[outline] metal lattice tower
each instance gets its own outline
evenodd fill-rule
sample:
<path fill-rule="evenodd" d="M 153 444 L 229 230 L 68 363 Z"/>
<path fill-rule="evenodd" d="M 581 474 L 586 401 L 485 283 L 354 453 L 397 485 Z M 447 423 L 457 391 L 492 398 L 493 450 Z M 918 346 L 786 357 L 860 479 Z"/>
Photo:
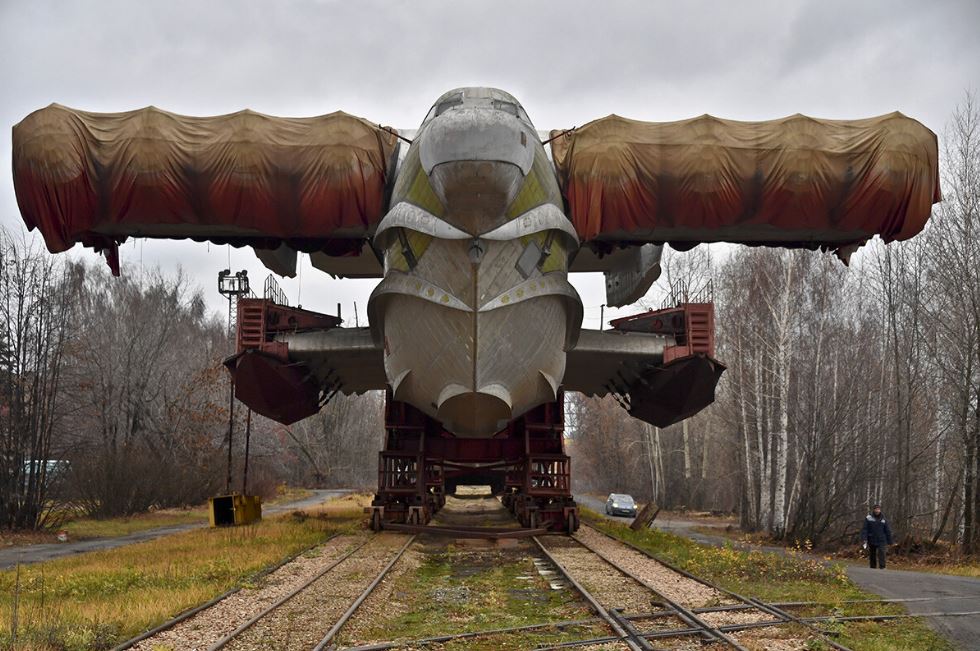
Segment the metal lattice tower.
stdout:
<path fill-rule="evenodd" d="M 229 340 L 234 342 L 237 328 L 237 311 L 238 301 L 242 296 L 250 296 L 251 292 L 246 269 L 232 274 L 230 269 L 219 271 L 218 278 L 218 285 L 219 293 L 228 298 L 228 332 Z"/>

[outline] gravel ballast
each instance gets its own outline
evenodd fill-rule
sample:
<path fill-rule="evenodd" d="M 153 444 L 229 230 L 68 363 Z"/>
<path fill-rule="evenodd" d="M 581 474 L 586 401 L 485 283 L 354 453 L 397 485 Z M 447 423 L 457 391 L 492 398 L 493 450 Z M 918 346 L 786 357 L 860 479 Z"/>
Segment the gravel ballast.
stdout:
<path fill-rule="evenodd" d="M 652 589 L 687 608 L 695 608 L 739 603 L 726 594 L 676 572 L 653 559 L 587 526 L 583 526 L 574 536 L 636 576 Z M 761 650 L 795 651 L 805 649 L 811 634 L 782 626 L 748 630 L 728 635 L 752 651 Z M 758 622 L 774 619 L 767 613 L 755 609 L 746 611 L 722 611 L 697 615 L 701 620 L 714 627 Z"/>
<path fill-rule="evenodd" d="M 344 553 L 364 541 L 365 537 L 358 535 L 344 535 L 333 538 L 311 552 L 299 556 L 262 579 L 258 585 L 245 588 L 173 627 L 139 643 L 132 648 L 138 651 L 157 651 L 161 649 L 171 649 L 185 651 L 203 651 L 255 615 L 289 593 Z"/>
<path fill-rule="evenodd" d="M 679 574 L 648 557 L 584 525 L 574 536 L 609 558 L 648 584 L 661 594 L 685 607 L 692 608 L 735 603 L 725 595 L 705 585 Z"/>
<path fill-rule="evenodd" d="M 405 544 L 410 536 L 404 534 L 379 533 L 369 543 L 290 600 L 264 617 L 229 643 L 225 648 L 231 651 L 247 651 L 273 648 L 278 650 L 307 651 L 315 646 L 324 635 Z"/>

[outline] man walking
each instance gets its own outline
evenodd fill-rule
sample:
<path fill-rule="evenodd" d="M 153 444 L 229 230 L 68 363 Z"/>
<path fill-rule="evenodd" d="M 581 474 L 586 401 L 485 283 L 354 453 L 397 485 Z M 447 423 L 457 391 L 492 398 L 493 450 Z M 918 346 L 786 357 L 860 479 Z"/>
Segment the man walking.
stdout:
<path fill-rule="evenodd" d="M 861 536 L 864 547 L 868 549 L 871 568 L 885 569 L 886 555 L 886 546 L 893 543 L 892 533 L 888 524 L 882 513 L 880 505 L 875 504 L 871 514 L 867 515 L 863 524 Z"/>

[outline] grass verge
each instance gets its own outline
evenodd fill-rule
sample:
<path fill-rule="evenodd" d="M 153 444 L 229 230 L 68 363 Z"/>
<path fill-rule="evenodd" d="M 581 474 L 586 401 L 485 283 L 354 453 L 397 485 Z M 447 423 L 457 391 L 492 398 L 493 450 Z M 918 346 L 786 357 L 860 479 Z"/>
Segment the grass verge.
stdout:
<path fill-rule="evenodd" d="M 888 551 L 888 566 L 893 569 L 907 570 L 976 578 L 980 578 L 980 557 L 961 554 L 955 545 L 922 543 L 913 551 L 901 550 L 895 546 Z M 867 563 L 866 552 L 858 550 L 857 545 L 843 546 L 832 550 L 820 549 L 814 550 L 808 540 L 782 541 L 773 540 L 764 533 L 758 532 L 749 534 L 741 531 L 736 527 L 728 527 L 705 525 L 691 527 L 694 532 L 718 538 L 727 538 L 739 545 L 754 545 L 781 546 L 789 550 L 805 551 L 822 554 L 833 560 L 844 563 L 857 563 L 863 565 Z"/>
<path fill-rule="evenodd" d="M 73 513 L 66 513 L 66 522 L 56 529 L 67 531 L 70 540 L 82 540 L 120 537 L 147 530 L 189 524 L 199 524 L 208 522 L 209 516 L 207 503 L 191 509 L 163 509 L 130 516 L 98 519 L 78 516 Z M 5 532 L 0 538 L 0 542 L 16 545 L 47 543 L 53 543 L 56 539 L 56 531 L 52 529 L 41 531 L 17 532 L 13 533 Z M 273 499 L 264 502 L 265 507 L 303 499 L 312 495 L 313 491 L 303 488 L 279 486 Z"/>
<path fill-rule="evenodd" d="M 611 521 L 588 509 L 580 508 L 583 521 L 596 528 L 617 538 L 631 543 L 683 569 L 729 590 L 765 601 L 814 601 L 827 605 L 820 610 L 841 616 L 903 613 L 903 609 L 897 604 L 846 604 L 850 600 L 875 599 L 876 595 L 863 591 L 849 580 L 842 565 L 823 563 L 789 551 L 785 555 L 758 551 L 741 551 L 730 546 L 716 547 L 701 545 L 681 536 L 658 530 L 633 531 L 628 526 Z M 883 622 L 839 622 L 822 625 L 823 629 L 839 631 L 838 642 L 857 651 L 953 651 L 953 646 L 919 619 L 902 619 Z M 824 648 L 818 640 L 810 647 L 815 651 Z"/>
<path fill-rule="evenodd" d="M 914 571 L 921 571 L 960 576 L 975 578 L 980 578 L 980 564 L 971 563 L 944 565 L 918 565 L 914 564 L 904 565 L 899 565 L 899 569 L 906 569 Z"/>
<path fill-rule="evenodd" d="M 222 529 L 197 529 L 111 550 L 94 552 L 21 567 L 19 579 L 15 570 L 0 572 L 0 647 L 49 651 L 101 650 L 109 648 L 231 588 L 245 582 L 261 570 L 318 543 L 334 533 L 357 531 L 364 527 L 364 497 L 348 495 L 306 512 L 292 512 L 246 527 Z M 13 645 L 12 625 L 15 600 L 17 607 L 17 645 Z"/>
<path fill-rule="evenodd" d="M 139 532 L 158 528 L 189 524 L 196 524 L 208 522 L 208 513 L 206 507 L 188 510 L 164 510 L 150 512 L 128 517 L 102 519 L 82 518 L 68 522 L 62 528 L 68 532 L 70 540 L 79 540 L 96 538 L 119 537 Z"/>
<path fill-rule="evenodd" d="M 313 491 L 309 489 L 284 485 L 281 485 L 276 488 L 276 495 L 269 500 L 263 502 L 264 505 L 269 506 L 280 504 L 285 502 L 302 500 L 313 495 Z"/>

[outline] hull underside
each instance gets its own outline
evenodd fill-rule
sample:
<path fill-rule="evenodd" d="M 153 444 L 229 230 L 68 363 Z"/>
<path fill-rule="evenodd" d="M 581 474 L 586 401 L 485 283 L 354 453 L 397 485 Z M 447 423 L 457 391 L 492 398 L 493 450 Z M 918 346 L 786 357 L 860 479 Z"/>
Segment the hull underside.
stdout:
<path fill-rule="evenodd" d="M 537 405 L 553 401 L 565 368 L 566 310 L 564 298 L 557 296 L 542 296 L 488 312 L 468 312 L 445 307 L 410 296 L 395 296 L 388 301 L 385 322 L 386 351 L 385 366 L 387 376 L 392 379 L 396 399 L 413 404 L 460 436 L 491 436 L 509 421 Z"/>
<path fill-rule="evenodd" d="M 517 263 L 528 246 L 519 239 L 504 241 L 484 241 L 478 261 L 471 259 L 470 240 L 432 240 L 412 270 L 391 270 L 371 298 L 370 312 L 385 346 L 384 369 L 397 400 L 410 403 L 460 437 L 488 437 L 536 405 L 553 401 L 565 372 L 566 354 L 570 339 L 580 326 L 581 302 L 563 269 L 544 273 L 534 266 L 525 278 Z"/>

